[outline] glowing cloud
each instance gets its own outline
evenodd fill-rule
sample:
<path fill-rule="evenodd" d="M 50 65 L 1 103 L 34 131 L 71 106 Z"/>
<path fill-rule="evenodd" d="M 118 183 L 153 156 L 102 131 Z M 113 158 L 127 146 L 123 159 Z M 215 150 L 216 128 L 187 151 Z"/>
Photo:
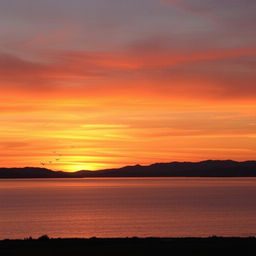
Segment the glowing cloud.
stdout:
<path fill-rule="evenodd" d="M 40 166 L 71 171 L 82 169 L 98 169 L 139 163 L 144 164 L 177 160 L 201 160 L 209 158 L 244 160 L 254 158 L 256 149 L 256 136 L 255 132 L 256 118 L 256 77 L 255 73 L 256 39 L 253 33 L 255 21 L 255 1 L 231 1 L 166 0 L 114 1 L 90 0 L 84 1 L 76 0 L 71 2 L 66 0 L 61 3 L 55 0 L 36 1 L 14 0 L 11 4 L 5 0 L 0 3 L 0 114 L 1 166 Z"/>

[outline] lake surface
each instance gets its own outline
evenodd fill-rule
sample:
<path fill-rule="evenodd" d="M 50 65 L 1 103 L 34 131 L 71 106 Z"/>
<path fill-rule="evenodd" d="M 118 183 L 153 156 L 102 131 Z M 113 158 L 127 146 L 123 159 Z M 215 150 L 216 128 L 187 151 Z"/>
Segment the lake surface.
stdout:
<path fill-rule="evenodd" d="M 35 238 L 44 234 L 54 237 L 128 237 L 135 236 L 144 237 L 149 236 L 170 237 L 193 236 L 256 236 L 256 178 L 92 178 L 90 179 L 24 179 L 0 180 L 0 239 L 9 238 L 23 238 L 31 236 Z"/>

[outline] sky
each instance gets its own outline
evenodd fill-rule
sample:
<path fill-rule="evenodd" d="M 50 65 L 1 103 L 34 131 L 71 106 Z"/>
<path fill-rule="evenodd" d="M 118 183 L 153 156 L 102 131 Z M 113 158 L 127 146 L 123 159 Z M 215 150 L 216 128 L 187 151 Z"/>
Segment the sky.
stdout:
<path fill-rule="evenodd" d="M 209 159 L 231 159 L 240 161 L 255 159 L 256 147 L 256 38 L 255 30 L 256 18 L 256 0 L 250 0 L 61 0 L 9 0 L 0 2 L 0 167 L 15 167 L 34 166 L 67 171 L 105 169 L 137 164 L 150 164 L 158 162 L 185 161 L 199 161 Z"/>

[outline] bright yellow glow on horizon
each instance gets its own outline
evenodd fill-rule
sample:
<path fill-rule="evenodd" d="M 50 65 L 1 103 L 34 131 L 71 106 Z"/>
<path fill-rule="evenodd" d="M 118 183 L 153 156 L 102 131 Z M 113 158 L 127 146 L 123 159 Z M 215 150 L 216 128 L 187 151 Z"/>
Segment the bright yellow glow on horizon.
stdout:
<path fill-rule="evenodd" d="M 254 30 L 256 1 L 249 1 L 246 5 L 241 0 L 229 5 L 226 1 L 171 0 L 141 1 L 136 5 L 131 1 L 65 1 L 32 1 L 24 5 L 21 0 L 0 1 L 1 20 L 0 71 L 0 167 L 14 167 L 35 166 L 58 170 L 75 171 L 81 169 L 93 170 L 139 164 L 145 165 L 157 162 L 184 161 L 197 161 L 211 159 L 249 160 L 256 158 L 256 89 L 255 62 L 256 52 Z"/>
<path fill-rule="evenodd" d="M 251 103 L 245 104 L 219 101 L 217 106 L 215 100 L 202 101 L 198 100 L 187 102 L 181 98 L 178 100 L 155 94 L 148 94 L 142 99 L 137 96 L 126 94 L 127 100 L 121 93 L 120 97 L 108 95 L 108 100 L 97 98 L 77 99 L 75 104 L 64 95 L 52 101 L 45 102 L 45 97 L 38 98 L 37 104 L 30 102 L 29 108 L 22 102 L 16 102 L 16 106 L 10 105 L 7 100 L 1 102 L 0 107 L 5 108 L 4 112 L 1 116 L 1 150 L 2 154 L 1 165 L 9 167 L 37 166 L 57 170 L 73 171 L 82 170 L 94 170 L 119 167 L 136 164 L 149 164 L 157 162 L 184 161 L 196 161 L 208 159 L 226 159 L 243 160 L 254 159 L 256 145 L 254 116 L 256 112 L 256 105 Z"/>

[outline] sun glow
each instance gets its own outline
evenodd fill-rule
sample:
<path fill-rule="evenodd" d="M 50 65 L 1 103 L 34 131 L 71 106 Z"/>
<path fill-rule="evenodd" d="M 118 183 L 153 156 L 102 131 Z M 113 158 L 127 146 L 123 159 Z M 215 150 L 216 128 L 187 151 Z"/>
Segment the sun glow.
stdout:
<path fill-rule="evenodd" d="M 74 171 L 81 170 L 93 170 L 117 167 L 135 164 L 150 164 L 156 162 L 165 162 L 179 160 L 195 161 L 210 158 L 220 159 L 233 158 L 238 160 L 253 159 L 256 146 L 254 127 L 254 115 L 256 111 L 256 105 L 250 104 L 236 104 L 219 101 L 217 107 L 214 101 L 209 101 L 199 108 L 199 100 L 188 102 L 170 97 L 168 102 L 166 96 L 162 98 L 152 94 L 140 100 L 139 96 L 126 95 L 127 101 L 122 97 L 108 97 L 108 101 L 104 100 L 100 101 L 88 100 L 83 108 L 83 102 L 78 100 L 75 105 L 66 98 L 59 98 L 54 102 L 46 104 L 43 96 L 36 105 L 31 102 L 29 108 L 25 105 L 16 103 L 16 107 L 10 105 L 5 101 L 0 103 L 0 107 L 5 108 L 4 112 L 1 116 L 2 121 L 0 130 L 2 134 L 1 138 L 2 166 L 39 166 L 56 170 Z M 117 101 L 122 102 L 117 107 Z M 93 102 L 93 107 L 88 108 Z"/>
<path fill-rule="evenodd" d="M 134 5 L 133 1 L 110 1 L 105 5 L 105 1 L 78 1 L 70 6 L 67 2 L 63 6 L 55 1 L 40 1 L 29 8 L 20 1 L 13 0 L 16 4 L 0 3 L 1 20 L 0 81 L 0 165 L 6 167 L 38 166 L 56 170 L 75 171 L 81 169 L 95 170 L 137 164 L 150 164 L 156 162 L 183 161 L 195 161 L 209 159 L 223 159 L 246 160 L 255 158 L 256 146 L 255 128 L 256 124 L 256 113 L 255 38 L 251 35 L 254 28 L 255 4 L 252 0 L 246 5 L 241 1 L 234 4 L 228 4 L 224 1 L 214 1 L 214 6 L 206 1 L 194 1 L 142 1 Z"/>

